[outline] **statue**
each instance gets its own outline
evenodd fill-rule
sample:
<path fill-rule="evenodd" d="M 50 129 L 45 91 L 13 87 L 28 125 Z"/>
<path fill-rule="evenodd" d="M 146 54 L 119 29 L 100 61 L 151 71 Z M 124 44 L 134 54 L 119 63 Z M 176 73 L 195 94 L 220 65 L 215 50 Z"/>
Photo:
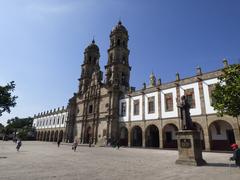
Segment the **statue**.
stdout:
<path fill-rule="evenodd" d="M 156 86 L 156 79 L 154 73 L 153 75 L 153 71 L 150 76 L 150 86 L 153 86 L 151 87 Z"/>
<path fill-rule="evenodd" d="M 181 129 L 184 130 L 192 130 L 194 129 L 193 126 L 192 120 L 190 114 L 190 106 L 184 94 L 181 98 L 180 105 L 178 107 L 180 110 L 181 125 Z"/>

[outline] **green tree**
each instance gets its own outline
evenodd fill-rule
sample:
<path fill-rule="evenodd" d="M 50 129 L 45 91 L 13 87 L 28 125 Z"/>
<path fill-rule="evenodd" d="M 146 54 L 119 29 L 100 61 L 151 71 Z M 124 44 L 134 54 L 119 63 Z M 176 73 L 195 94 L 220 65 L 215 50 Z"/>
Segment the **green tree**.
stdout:
<path fill-rule="evenodd" d="M 213 100 L 212 104 L 215 110 L 217 110 L 218 113 L 221 117 L 225 114 L 230 116 L 237 117 L 240 115 L 240 64 L 235 64 L 223 69 L 222 71 L 222 75 L 218 78 L 220 82 L 216 84 L 214 91 L 212 92 L 212 96 Z"/>
<path fill-rule="evenodd" d="M 0 123 L 0 133 L 3 133 L 4 129 L 4 125 Z"/>
<path fill-rule="evenodd" d="M 5 111 L 9 113 L 11 112 L 10 108 L 15 106 L 16 104 L 16 102 L 17 96 L 13 96 L 12 93 L 13 92 L 15 88 L 15 84 L 13 80 L 12 82 L 9 83 L 5 86 L 0 86 L 0 117 L 4 111 L 5 113 Z"/>
<path fill-rule="evenodd" d="M 12 119 L 9 119 L 7 122 L 6 128 L 5 126 L 5 131 L 7 135 L 13 134 L 20 138 L 24 140 L 33 140 L 35 137 L 35 130 L 32 126 L 33 120 L 34 119 L 30 117 L 26 118 L 20 118 L 16 117 Z"/>

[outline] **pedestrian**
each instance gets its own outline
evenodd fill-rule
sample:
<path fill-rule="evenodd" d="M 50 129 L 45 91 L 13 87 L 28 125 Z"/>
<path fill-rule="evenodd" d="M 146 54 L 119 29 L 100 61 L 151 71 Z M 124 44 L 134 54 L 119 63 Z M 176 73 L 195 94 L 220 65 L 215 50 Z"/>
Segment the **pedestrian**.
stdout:
<path fill-rule="evenodd" d="M 91 147 L 92 143 L 92 138 L 89 138 L 89 147 Z"/>
<path fill-rule="evenodd" d="M 78 145 L 78 141 L 76 140 L 75 140 L 72 146 L 72 148 L 74 151 L 75 153 L 76 151 L 76 149 Z"/>
<path fill-rule="evenodd" d="M 232 144 L 231 147 L 233 151 L 233 155 L 234 156 L 230 157 L 230 161 L 234 161 L 235 159 L 235 162 L 236 166 L 240 168 L 240 149 L 237 144 Z"/>
<path fill-rule="evenodd" d="M 121 148 L 120 147 L 120 142 L 119 138 L 116 142 L 117 149 Z"/>
<path fill-rule="evenodd" d="M 22 143 L 20 139 L 18 139 L 17 141 L 17 145 L 16 148 L 18 152 L 19 150 L 22 145 Z"/>
<path fill-rule="evenodd" d="M 58 147 L 60 147 L 61 142 L 60 138 L 57 142 Z"/>

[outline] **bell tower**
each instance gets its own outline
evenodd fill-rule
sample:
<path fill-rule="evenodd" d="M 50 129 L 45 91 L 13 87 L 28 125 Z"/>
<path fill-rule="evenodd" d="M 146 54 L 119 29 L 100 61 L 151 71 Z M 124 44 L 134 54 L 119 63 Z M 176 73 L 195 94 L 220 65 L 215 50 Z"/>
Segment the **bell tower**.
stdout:
<path fill-rule="evenodd" d="M 79 93 L 82 94 L 86 91 L 91 82 L 92 78 L 93 72 L 100 69 L 99 65 L 99 61 L 100 55 L 98 46 L 96 45 L 94 39 L 91 44 L 85 49 L 84 54 L 84 62 L 82 65 L 82 69 L 81 76 L 79 80 L 80 81 L 79 88 Z"/>
<path fill-rule="evenodd" d="M 130 72 L 131 68 L 129 65 L 129 54 L 130 52 L 128 48 L 128 42 L 129 38 L 127 30 L 122 24 L 120 20 L 117 25 L 113 29 L 110 34 L 110 46 L 108 50 L 108 62 L 105 67 L 106 71 L 106 86 L 108 90 L 109 98 L 109 106 L 108 123 L 107 138 L 112 141 L 119 140 L 119 101 L 121 96 L 129 90 L 129 86 Z"/>
<path fill-rule="evenodd" d="M 115 26 L 111 32 L 110 37 L 110 47 L 108 50 L 108 62 L 106 66 L 105 65 L 106 73 L 106 84 L 110 87 L 115 87 L 119 88 L 121 92 L 126 92 L 129 88 L 129 84 L 130 72 L 131 68 L 129 65 L 129 54 L 130 52 L 128 48 L 128 31 L 122 24 L 120 20 L 116 26 Z"/>

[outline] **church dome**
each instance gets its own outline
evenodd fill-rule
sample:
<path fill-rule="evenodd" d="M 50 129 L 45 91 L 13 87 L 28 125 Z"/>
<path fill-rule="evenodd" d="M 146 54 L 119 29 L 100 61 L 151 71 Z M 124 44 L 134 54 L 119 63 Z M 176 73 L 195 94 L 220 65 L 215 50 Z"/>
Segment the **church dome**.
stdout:
<path fill-rule="evenodd" d="M 123 26 L 121 21 L 119 21 L 117 25 L 113 28 L 111 33 L 118 32 L 123 32 L 128 33 L 127 28 L 126 30 L 125 26 Z"/>
<path fill-rule="evenodd" d="M 87 49 L 86 47 L 85 51 L 94 50 L 99 51 L 99 47 L 95 44 L 95 40 L 93 39 L 91 44 L 87 46 Z"/>

